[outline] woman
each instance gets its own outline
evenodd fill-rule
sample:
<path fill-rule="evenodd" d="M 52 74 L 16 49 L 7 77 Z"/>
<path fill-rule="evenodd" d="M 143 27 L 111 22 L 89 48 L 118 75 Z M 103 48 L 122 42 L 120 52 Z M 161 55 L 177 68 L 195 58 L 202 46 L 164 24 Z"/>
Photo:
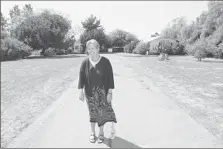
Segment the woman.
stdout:
<path fill-rule="evenodd" d="M 114 89 L 114 85 L 113 72 L 112 67 L 110 61 L 106 58 L 102 56 L 100 56 L 99 51 L 100 46 L 98 42 L 96 40 L 92 39 L 93 40 L 89 40 L 86 44 L 87 54 L 88 52 L 88 58 L 83 61 L 80 68 L 78 88 L 80 91 L 79 99 L 84 102 L 84 95 L 86 98 L 89 112 L 91 127 L 90 143 L 96 143 L 95 126 L 96 122 L 100 128 L 98 139 L 98 143 L 102 143 L 104 140 L 104 134 L 103 127 L 106 122 L 113 122 L 117 123 L 115 114 L 113 109 L 111 105 L 112 97 L 112 89 Z"/>

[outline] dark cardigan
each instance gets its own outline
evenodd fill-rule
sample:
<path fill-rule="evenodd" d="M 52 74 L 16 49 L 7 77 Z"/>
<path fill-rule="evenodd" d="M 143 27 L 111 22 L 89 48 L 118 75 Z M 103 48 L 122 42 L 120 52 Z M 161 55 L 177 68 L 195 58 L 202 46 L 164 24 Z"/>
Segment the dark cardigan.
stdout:
<path fill-rule="evenodd" d="M 106 95 L 107 95 L 109 89 L 114 89 L 114 83 L 113 70 L 110 61 L 106 58 L 102 56 L 100 61 L 96 64 L 95 68 L 99 71 L 102 76 L 104 84 Z M 81 65 L 79 74 L 78 89 L 85 89 L 85 93 L 89 96 L 92 96 L 92 92 L 90 86 L 91 86 L 89 78 L 89 72 L 92 67 L 93 67 L 90 62 L 89 58 L 88 58 L 84 60 Z"/>

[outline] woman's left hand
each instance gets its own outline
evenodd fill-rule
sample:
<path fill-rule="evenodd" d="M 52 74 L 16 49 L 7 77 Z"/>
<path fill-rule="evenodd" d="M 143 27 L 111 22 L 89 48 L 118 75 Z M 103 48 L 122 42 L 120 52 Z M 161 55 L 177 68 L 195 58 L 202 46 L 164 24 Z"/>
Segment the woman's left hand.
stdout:
<path fill-rule="evenodd" d="M 107 102 L 110 103 L 111 103 L 112 99 L 112 93 L 108 93 L 107 96 Z"/>

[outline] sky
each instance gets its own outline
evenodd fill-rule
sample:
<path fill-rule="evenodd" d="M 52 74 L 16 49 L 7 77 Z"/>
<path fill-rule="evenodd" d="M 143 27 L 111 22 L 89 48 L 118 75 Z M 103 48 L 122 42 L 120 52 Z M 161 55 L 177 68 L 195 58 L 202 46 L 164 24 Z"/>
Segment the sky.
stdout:
<path fill-rule="evenodd" d="M 177 17 L 185 16 L 188 21 L 192 21 L 196 19 L 202 12 L 207 10 L 207 1 L 1 1 L 1 11 L 5 16 L 9 17 L 9 11 L 16 3 L 21 8 L 26 4 L 32 4 L 34 11 L 41 11 L 45 9 L 61 13 L 70 19 L 72 23 L 73 28 L 81 27 L 81 21 L 83 21 L 92 14 L 101 20 L 101 24 L 104 28 L 106 33 L 108 33 L 116 29 L 122 29 L 126 31 L 130 32 L 134 34 L 141 40 L 147 40 L 150 36 L 156 32 L 160 33 L 167 25 L 169 22 Z"/>

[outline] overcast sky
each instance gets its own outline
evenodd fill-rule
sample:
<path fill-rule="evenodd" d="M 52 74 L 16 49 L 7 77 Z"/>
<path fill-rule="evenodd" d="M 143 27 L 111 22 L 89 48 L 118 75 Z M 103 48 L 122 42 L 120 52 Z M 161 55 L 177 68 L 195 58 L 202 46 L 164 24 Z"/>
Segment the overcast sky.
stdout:
<path fill-rule="evenodd" d="M 81 25 L 81 21 L 87 18 L 91 13 L 101 20 L 101 24 L 105 29 L 107 33 L 113 30 L 118 28 L 123 30 L 128 31 L 134 34 L 138 37 L 143 40 L 147 40 L 151 34 L 156 32 L 160 32 L 170 21 L 177 17 L 184 16 L 190 21 L 195 20 L 202 12 L 207 10 L 207 1 L 81 1 L 18 1 L 1 1 L 1 10 L 4 15 L 9 16 L 9 10 L 17 3 L 21 9 L 23 5 L 28 3 L 32 5 L 35 11 L 46 9 L 54 10 L 54 11 L 62 13 L 68 17 L 72 22 L 72 26 Z"/>

